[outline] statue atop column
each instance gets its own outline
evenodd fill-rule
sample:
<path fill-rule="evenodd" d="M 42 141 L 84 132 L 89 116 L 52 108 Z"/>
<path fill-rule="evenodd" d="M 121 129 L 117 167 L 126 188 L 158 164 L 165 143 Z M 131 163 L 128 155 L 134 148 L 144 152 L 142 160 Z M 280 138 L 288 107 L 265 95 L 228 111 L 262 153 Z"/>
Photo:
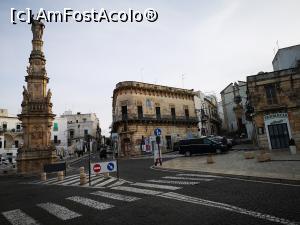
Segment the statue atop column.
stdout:
<path fill-rule="evenodd" d="M 35 20 L 32 15 L 31 22 L 31 28 L 33 35 L 33 40 L 42 40 L 43 32 L 43 31 L 45 27 L 45 25 L 39 20 Z"/>

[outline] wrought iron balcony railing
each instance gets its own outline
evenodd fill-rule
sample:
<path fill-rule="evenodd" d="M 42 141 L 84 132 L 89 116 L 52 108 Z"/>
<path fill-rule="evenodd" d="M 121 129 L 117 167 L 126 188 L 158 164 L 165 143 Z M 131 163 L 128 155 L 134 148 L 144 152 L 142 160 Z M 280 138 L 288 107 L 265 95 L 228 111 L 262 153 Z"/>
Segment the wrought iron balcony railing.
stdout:
<path fill-rule="evenodd" d="M 163 122 L 170 123 L 198 123 L 199 121 L 198 117 L 194 117 L 188 116 L 190 117 L 182 116 L 176 116 L 176 117 L 169 115 L 162 115 L 158 116 L 154 115 L 145 115 L 141 116 L 135 115 L 119 115 L 121 116 L 116 116 L 113 118 L 113 122 L 137 122 L 156 122 L 165 123 Z"/>

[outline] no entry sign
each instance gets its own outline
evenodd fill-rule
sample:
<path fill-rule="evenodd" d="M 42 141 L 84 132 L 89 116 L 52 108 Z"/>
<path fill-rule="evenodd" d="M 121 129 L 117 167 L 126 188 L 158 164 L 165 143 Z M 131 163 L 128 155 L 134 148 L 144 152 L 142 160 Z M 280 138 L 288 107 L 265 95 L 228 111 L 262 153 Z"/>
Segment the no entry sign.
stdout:
<path fill-rule="evenodd" d="M 98 163 L 96 163 L 95 165 L 94 163 L 93 170 L 95 173 L 99 173 L 101 170 L 101 165 Z"/>
<path fill-rule="evenodd" d="M 113 161 L 102 162 L 96 163 L 92 163 L 91 165 L 92 171 L 90 171 L 94 174 L 100 173 L 115 172 L 117 171 L 117 164 L 115 160 L 111 160 Z"/>

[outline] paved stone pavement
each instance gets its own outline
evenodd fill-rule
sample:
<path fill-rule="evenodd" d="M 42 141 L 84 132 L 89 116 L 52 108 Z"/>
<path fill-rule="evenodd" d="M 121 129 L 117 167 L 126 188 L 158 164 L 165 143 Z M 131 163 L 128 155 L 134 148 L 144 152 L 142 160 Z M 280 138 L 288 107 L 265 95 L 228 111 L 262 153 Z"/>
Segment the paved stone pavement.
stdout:
<path fill-rule="evenodd" d="M 207 156 L 203 155 L 201 156 L 183 157 L 177 158 L 170 160 L 164 162 L 162 167 L 166 169 L 174 169 L 203 172 L 243 176 L 255 177 L 268 178 L 283 179 L 300 181 L 300 155 L 299 150 L 296 155 L 292 155 L 286 150 L 280 150 L 278 151 L 273 151 L 271 154 L 271 161 L 267 162 L 258 162 L 256 158 L 252 159 L 244 159 L 244 151 L 232 151 L 226 154 L 214 155 L 213 156 L 215 163 L 211 164 L 207 164 L 206 160 Z M 255 155 L 259 154 L 259 151 L 254 151 Z"/>

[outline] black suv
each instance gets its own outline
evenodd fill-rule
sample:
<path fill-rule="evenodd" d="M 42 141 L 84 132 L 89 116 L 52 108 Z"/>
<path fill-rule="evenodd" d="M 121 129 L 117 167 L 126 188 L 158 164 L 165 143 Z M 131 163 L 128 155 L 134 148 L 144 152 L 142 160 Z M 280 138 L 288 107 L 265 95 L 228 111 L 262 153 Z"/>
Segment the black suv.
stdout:
<path fill-rule="evenodd" d="M 191 156 L 192 154 L 211 153 L 222 153 L 227 151 L 227 146 L 224 146 L 222 143 L 218 142 L 217 142 L 206 137 L 202 138 L 190 139 L 187 139 L 179 141 L 179 154 L 183 154 L 186 156 Z"/>

